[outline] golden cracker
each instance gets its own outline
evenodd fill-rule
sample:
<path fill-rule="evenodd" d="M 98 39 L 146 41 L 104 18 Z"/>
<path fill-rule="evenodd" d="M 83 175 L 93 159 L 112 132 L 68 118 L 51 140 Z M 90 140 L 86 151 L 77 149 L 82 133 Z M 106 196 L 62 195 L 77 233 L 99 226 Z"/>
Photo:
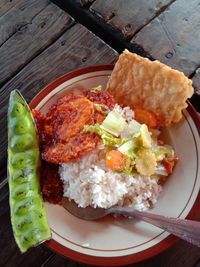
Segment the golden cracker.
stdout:
<path fill-rule="evenodd" d="M 133 108 L 139 107 L 148 110 L 152 111 L 158 116 L 158 122 L 160 126 L 168 126 L 172 123 L 177 122 L 182 118 L 182 110 L 187 107 L 186 100 L 191 97 L 194 92 L 192 85 L 192 81 L 185 76 L 182 72 L 175 70 L 164 64 L 158 61 L 150 61 L 149 59 L 138 56 L 138 55 L 125 50 L 119 57 L 107 85 L 107 89 L 114 97 L 117 102 L 123 105 L 129 106 Z"/>

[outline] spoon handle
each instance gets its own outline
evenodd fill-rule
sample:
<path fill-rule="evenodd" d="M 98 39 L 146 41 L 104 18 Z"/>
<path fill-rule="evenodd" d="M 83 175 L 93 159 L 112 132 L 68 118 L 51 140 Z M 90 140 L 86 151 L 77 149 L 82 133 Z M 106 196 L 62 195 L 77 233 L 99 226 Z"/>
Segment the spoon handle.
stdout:
<path fill-rule="evenodd" d="M 133 217 L 142 220 L 160 228 L 182 239 L 199 247 L 200 247 L 200 222 L 196 221 L 189 220 L 176 218 L 172 218 L 159 215 L 153 214 L 146 212 L 137 211 L 130 208 L 122 208 L 118 207 L 116 208 L 111 208 L 110 212 L 115 213 L 121 214 L 129 217 Z"/>

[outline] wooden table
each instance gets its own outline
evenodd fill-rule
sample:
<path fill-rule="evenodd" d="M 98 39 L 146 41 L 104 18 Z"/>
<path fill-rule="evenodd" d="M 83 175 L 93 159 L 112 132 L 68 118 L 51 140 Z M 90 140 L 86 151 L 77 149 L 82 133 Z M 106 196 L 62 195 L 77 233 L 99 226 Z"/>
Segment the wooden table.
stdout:
<path fill-rule="evenodd" d="M 196 0 L 165 0 L 161 1 L 155 0 L 111 0 L 97 1 L 85 0 L 80 1 L 68 0 L 53 0 L 54 4 L 48 0 L 0 0 L 0 114 L 1 122 L 0 165 L 0 266 L 60 266 L 87 266 L 64 258 L 56 254 L 43 245 L 31 249 L 24 254 L 20 254 L 13 237 L 10 221 L 8 198 L 8 190 L 6 165 L 7 157 L 7 140 L 6 117 L 9 93 L 14 89 L 20 90 L 28 102 L 46 85 L 60 76 L 72 70 L 90 65 L 116 62 L 118 55 L 126 48 L 143 56 L 159 60 L 173 67 L 182 71 L 192 79 L 196 92 L 191 101 L 198 111 L 200 110 L 200 25 L 200 2 Z M 177 266 L 197 267 L 200 260 L 200 249 L 183 241 L 179 241 L 175 245 L 159 255 L 148 260 L 130 266 Z"/>

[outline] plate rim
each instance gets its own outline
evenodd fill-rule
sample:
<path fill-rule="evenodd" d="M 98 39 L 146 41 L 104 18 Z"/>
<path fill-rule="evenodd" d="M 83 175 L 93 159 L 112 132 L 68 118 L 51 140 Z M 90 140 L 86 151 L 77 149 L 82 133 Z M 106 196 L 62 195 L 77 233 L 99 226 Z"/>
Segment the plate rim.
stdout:
<path fill-rule="evenodd" d="M 102 266 L 117 266 L 134 263 L 149 259 L 154 256 L 159 254 L 173 245 L 180 239 L 170 234 L 158 243 L 151 247 L 136 253 L 129 254 L 129 255 L 110 257 L 102 257 L 85 254 L 73 250 L 64 246 L 55 240 L 52 239 L 45 242 L 44 244 L 49 248 L 59 254 L 65 257 L 82 263 L 91 264 Z M 77 69 L 71 71 L 56 79 L 43 88 L 30 102 L 30 108 L 36 107 L 42 99 L 58 86 L 66 81 L 81 75 L 86 74 L 91 72 L 100 71 L 113 70 L 115 64 L 98 64 Z M 190 115 L 193 120 L 199 134 L 200 136 L 200 117 L 190 102 L 188 100 L 188 105 L 187 109 Z M 196 219 L 200 211 L 200 191 L 189 213 L 186 218 L 189 219 Z"/>

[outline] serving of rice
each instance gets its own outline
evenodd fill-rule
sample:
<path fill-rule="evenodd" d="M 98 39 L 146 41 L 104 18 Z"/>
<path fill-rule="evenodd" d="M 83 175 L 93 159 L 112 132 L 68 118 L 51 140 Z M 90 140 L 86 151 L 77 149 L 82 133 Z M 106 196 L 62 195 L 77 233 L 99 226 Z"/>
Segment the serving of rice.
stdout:
<path fill-rule="evenodd" d="M 105 157 L 104 145 L 100 144 L 96 150 L 89 153 L 85 156 L 69 162 L 60 164 L 59 172 L 63 183 L 63 194 L 64 196 L 74 200 L 80 207 L 85 207 L 90 206 L 97 207 L 108 208 L 114 205 L 125 206 L 131 206 L 138 210 L 145 210 L 151 207 L 156 203 L 162 187 L 158 184 L 157 180 L 147 176 L 137 175 L 134 176 L 129 174 L 115 172 L 106 166 Z M 133 120 L 134 113 L 128 106 L 122 109 L 119 105 L 115 105 L 115 110 L 128 121 Z"/>

